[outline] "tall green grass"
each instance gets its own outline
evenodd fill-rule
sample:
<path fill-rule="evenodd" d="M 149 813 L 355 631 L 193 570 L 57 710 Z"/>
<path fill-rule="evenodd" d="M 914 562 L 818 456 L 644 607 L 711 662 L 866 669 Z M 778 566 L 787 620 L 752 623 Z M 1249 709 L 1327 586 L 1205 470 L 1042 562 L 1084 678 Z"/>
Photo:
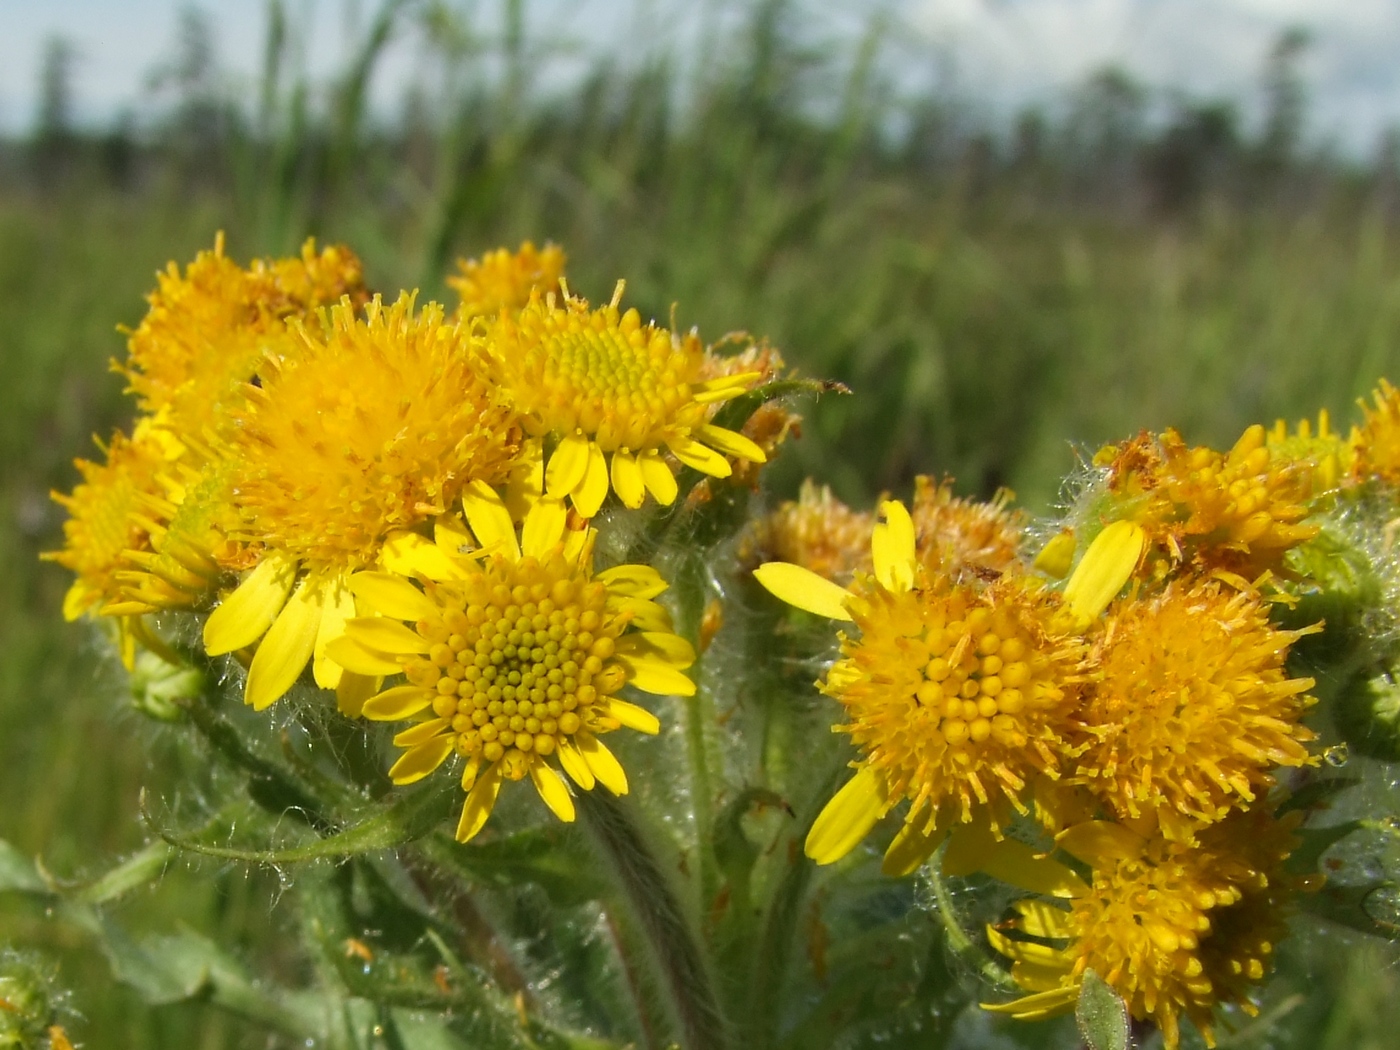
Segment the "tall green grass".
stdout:
<path fill-rule="evenodd" d="M 1288 182 L 1208 184 L 1187 206 L 1155 207 L 1136 192 L 1083 191 L 1083 154 L 978 161 L 977 135 L 945 141 L 947 99 L 899 103 L 878 71 L 883 26 L 845 48 L 815 49 L 796 32 L 794 4 L 754 2 L 742 29 L 684 68 L 658 54 L 617 70 L 603 61 L 575 92 L 551 99 L 530 92 L 542 51 L 525 38 L 519 2 L 507 3 L 494 44 L 442 5 L 383 3 L 340 77 L 315 85 L 295 63 L 290 15 L 275 2 L 259 110 L 241 117 L 222 100 L 194 93 L 152 139 L 75 141 L 36 179 L 18 160 L 0 182 L 0 821 L 0 836 L 69 875 L 138 844 L 137 786 L 172 794 L 193 781 L 159 733 L 122 708 L 119 680 L 82 625 L 63 625 L 59 610 L 67 574 L 36 556 L 59 543 L 61 517 L 46 492 L 74 484 L 70 459 L 126 420 L 119 379 L 105 365 L 123 349 L 116 325 L 138 321 L 157 266 L 189 258 L 224 228 L 235 257 L 293 250 L 305 234 L 346 241 L 364 255 L 373 285 L 439 296 L 454 256 L 528 238 L 557 240 L 570 252 L 572 286 L 600 298 L 626 277 L 629 302 L 717 337 L 738 327 L 770 338 L 803 373 L 845 381 L 854 393 L 803 407 L 806 431 L 770 475 L 779 494 L 812 473 L 853 501 L 907 488 L 914 473 L 953 474 L 967 493 L 1011 485 L 1033 509 L 1051 506 L 1076 444 L 1091 446 L 1148 427 L 1179 426 L 1191 441 L 1229 443 L 1248 422 L 1331 410 L 1339 420 L 1380 374 L 1400 378 L 1400 239 L 1379 179 L 1338 167 L 1298 169 Z M 265 1035 L 188 1007 L 148 1009 L 122 991 L 70 933 L 0 898 L 0 940 L 56 947 L 86 1021 L 74 1027 L 89 1048 L 264 1047 Z M 1395 953 L 1374 947 L 1348 961 L 1300 957 L 1270 1001 L 1307 991 L 1308 1003 L 1238 1046 L 1383 1048 L 1400 1020 Z M 265 889 L 237 871 L 172 872 L 160 900 L 133 903 L 134 920 L 162 929 L 177 920 L 220 931 L 254 951 L 270 941 Z M 425 30 L 454 87 L 398 127 L 367 113 L 368 85 L 388 40 L 415 24 Z M 223 132 L 206 142 L 198 116 L 213 107 Z"/>

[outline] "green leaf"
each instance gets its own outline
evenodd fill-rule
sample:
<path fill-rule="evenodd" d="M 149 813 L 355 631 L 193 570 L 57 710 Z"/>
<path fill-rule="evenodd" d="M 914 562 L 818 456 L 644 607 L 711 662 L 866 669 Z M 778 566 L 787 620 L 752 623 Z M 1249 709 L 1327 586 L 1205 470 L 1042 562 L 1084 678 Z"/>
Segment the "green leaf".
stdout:
<path fill-rule="evenodd" d="M 441 1020 L 397 1008 L 391 1015 L 394 1032 L 404 1050 L 469 1050 L 468 1044 L 450 1031 Z"/>
<path fill-rule="evenodd" d="M 505 889 L 527 882 L 537 884 L 557 907 L 567 907 L 603 897 L 608 888 L 594 861 L 577 834 L 562 825 L 550 824 L 482 842 L 457 843 L 448 832 L 423 838 L 417 847 L 435 863 L 473 882 Z"/>
<path fill-rule="evenodd" d="M 166 841 L 157 841 L 150 844 L 97 879 L 70 891 L 73 899 L 86 904 L 103 904 L 118 898 L 133 890 L 145 887 L 159 879 L 176 852 Z"/>
<path fill-rule="evenodd" d="M 1122 999 L 1091 969 L 1085 971 L 1075 1014 L 1080 1032 L 1089 1050 L 1127 1050 L 1129 1031 L 1128 1011 Z"/>
<path fill-rule="evenodd" d="M 1298 849 L 1288 857 L 1287 866 L 1291 871 L 1305 874 L 1315 872 L 1322 856 L 1330 847 L 1348 835 L 1365 826 L 1362 821 L 1354 820 L 1326 827 L 1300 829 L 1296 833 L 1302 841 Z"/>
<path fill-rule="evenodd" d="M 1329 883 L 1317 892 L 1298 895 L 1298 902 L 1302 910 L 1326 920 L 1363 933 L 1391 940 L 1400 940 L 1400 887 L 1392 883 L 1371 883 L 1351 886 Z"/>
<path fill-rule="evenodd" d="M 1296 810 L 1310 810 L 1328 807 L 1335 797 L 1343 791 L 1360 783 L 1360 779 L 1355 777 L 1333 777 L 1326 779 L 1314 780 L 1291 794 L 1281 802 L 1275 814 L 1279 815 Z"/>
<path fill-rule="evenodd" d="M 4 840 L 0 840 L 0 892 L 11 891 L 30 893 L 50 893 L 51 889 L 33 862 Z"/>

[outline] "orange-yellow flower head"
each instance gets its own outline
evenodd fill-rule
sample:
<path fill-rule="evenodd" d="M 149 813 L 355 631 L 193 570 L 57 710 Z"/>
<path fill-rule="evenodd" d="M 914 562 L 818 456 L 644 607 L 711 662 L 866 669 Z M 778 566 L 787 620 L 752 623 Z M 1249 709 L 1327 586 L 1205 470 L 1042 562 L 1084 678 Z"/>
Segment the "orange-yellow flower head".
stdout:
<path fill-rule="evenodd" d="M 457 261 L 458 273 L 445 281 L 460 297 L 459 316 L 465 319 L 479 316 L 493 318 L 503 310 L 513 312 L 524 308 L 534 292 L 546 296 L 559 293 L 566 260 L 565 252 L 556 245 L 546 244 L 542 251 L 526 240 L 516 254 L 502 248 L 484 254 L 481 259 L 461 259 Z"/>
<path fill-rule="evenodd" d="M 150 310 L 130 336 L 128 361 L 121 367 L 143 409 L 153 412 L 172 407 L 180 424 L 202 426 L 211 407 L 255 375 L 269 339 L 282 331 L 286 318 L 303 316 L 346 295 L 361 303 L 365 297 L 360 261 L 345 247 L 330 247 L 317 254 L 312 240 L 304 246 L 300 258 L 259 261 L 246 271 L 224 255 L 222 234 L 211 251 L 200 252 L 182 275 L 174 262 L 158 278 L 158 288 L 149 298 Z"/>
<path fill-rule="evenodd" d="M 988 586 L 929 574 L 917 559 L 912 520 L 902 504 L 886 501 L 871 541 L 875 576 L 859 576 L 849 591 L 798 566 L 777 561 L 760 567 L 754 575 L 770 591 L 799 608 L 854 622 L 859 635 L 841 635 L 841 656 L 818 687 L 841 704 L 848 719 L 834 730 L 848 734 L 861 754 L 857 773 L 822 811 L 807 841 L 807 854 L 823 864 L 849 853 L 883 814 L 903 798 L 911 802 L 905 828 L 887 856 L 886 871 L 901 872 L 916 867 L 951 826 L 985 818 L 997 824 L 1009 805 L 1024 810 L 1023 795 L 1034 774 L 1057 775 L 1071 749 L 1068 736 L 1082 672 L 1083 645 L 1063 628 L 1072 623 L 1057 596 L 1024 579 L 1007 576 Z"/>
<path fill-rule="evenodd" d="M 708 423 L 715 405 L 744 393 L 758 376 L 748 372 L 700 382 L 705 353 L 695 335 L 680 337 L 642 321 L 634 309 L 621 314 L 616 300 L 595 311 L 579 298 L 558 302 L 536 296 L 518 316 L 503 315 L 488 337 L 502 387 L 524 417 L 530 434 L 556 443 L 545 468 L 545 488 L 552 495 L 569 498 L 585 518 L 596 514 L 611 487 L 627 507 L 640 507 L 648 491 L 662 504 L 671 504 L 679 491 L 666 453 L 710 476 L 726 477 L 733 473 L 725 454 L 761 463 L 767 457 L 748 437 Z"/>
<path fill-rule="evenodd" d="M 691 645 L 672 632 L 667 614 L 653 600 L 667 585 L 649 566 L 625 565 L 593 574 L 591 530 L 569 531 L 563 502 L 545 496 L 532 504 L 519 535 L 502 498 L 480 482 L 472 484 L 464 503 L 471 534 L 451 519 L 439 523 L 435 544 L 410 533 L 399 536 L 389 549 L 392 572 L 363 572 L 350 577 L 349 586 L 372 616 L 352 619 L 328 651 L 345 669 L 367 675 L 405 674 L 407 684 L 392 686 L 365 701 L 361 714 L 375 720 L 414 722 L 394 738 L 404 752 L 389 773 L 397 784 L 419 781 L 455 754 L 465 760 L 461 783 L 467 795 L 457 832 L 459 841 L 471 839 L 485 825 L 503 782 L 530 778 L 549 808 L 564 822 L 575 819 L 574 803 L 555 763 L 584 791 L 600 782 L 616 795 L 628 791 L 626 772 L 598 737 L 624 726 L 652 734 L 660 729 L 656 716 L 618 696 L 625 685 L 661 695 L 692 695 L 695 687 L 683 671 L 695 660 Z"/>
<path fill-rule="evenodd" d="M 69 512 L 64 525 L 64 549 L 42 555 L 76 573 L 76 579 L 65 597 L 64 616 L 71 621 L 99 604 L 113 600 L 121 592 L 117 574 L 126 567 L 126 552 L 150 550 L 150 539 L 145 500 L 162 492 L 159 475 L 166 462 L 162 445 L 142 428 L 133 439 L 117 432 L 105 449 L 105 463 L 75 460 L 82 479 L 70 494 L 53 493 L 53 498 Z"/>
<path fill-rule="evenodd" d="M 1314 485 L 1311 462 L 1275 458 L 1267 444 L 1263 426 L 1249 427 L 1227 455 L 1206 447 L 1189 448 L 1175 430 L 1169 430 L 1157 440 L 1146 434 L 1124 444 L 1103 449 L 1094 461 L 1109 468 L 1109 487 L 1116 504 L 1112 516 L 1129 518 L 1145 528 L 1150 542 L 1176 563 L 1188 558 L 1204 569 L 1224 569 L 1252 580 L 1266 570 L 1278 568 L 1285 551 L 1317 535 L 1318 527 L 1302 523 Z"/>
<path fill-rule="evenodd" d="M 407 294 L 388 307 L 376 299 L 359 315 L 349 301 L 332 308 L 325 332 L 302 328 L 285 338 L 301 341 L 292 352 L 266 360 L 259 389 L 250 387 L 227 435 L 230 490 L 242 516 L 239 540 L 266 551 L 260 564 L 207 620 L 203 637 L 210 656 L 233 651 L 263 639 L 249 669 L 246 699 L 262 708 L 283 695 L 314 656 L 317 683 L 328 689 L 341 685 L 339 669 L 324 658 L 324 648 L 354 607 L 344 577 L 377 561 L 387 536 L 447 513 L 472 481 L 501 482 L 516 465 L 520 430 L 516 417 L 484 375 L 482 357 L 465 324 L 447 322 L 436 303 L 417 310 Z"/>
<path fill-rule="evenodd" d="M 875 522 L 874 514 L 852 509 L 835 497 L 831 490 L 808 479 L 802 484 L 798 500 L 785 502 L 772 512 L 754 523 L 746 542 L 762 557 L 755 559 L 793 563 L 830 580 L 844 584 L 849 583 L 856 571 L 871 572 L 870 542 Z"/>
<path fill-rule="evenodd" d="M 988 503 L 953 496 L 950 482 L 937 483 L 930 477 L 920 476 L 915 479 L 914 497 L 910 509 L 916 532 L 919 558 L 931 572 L 942 572 L 957 578 L 968 571 L 1000 573 L 1018 568 L 1021 537 L 1021 516 L 1007 509 L 1012 494 L 1003 489 Z"/>
<path fill-rule="evenodd" d="M 1384 377 L 1373 394 L 1374 405 L 1367 404 L 1364 400 L 1359 402 L 1364 415 L 1364 424 L 1353 431 L 1350 442 L 1354 455 L 1351 472 L 1354 481 L 1377 479 L 1392 485 L 1400 482 L 1400 392 Z"/>
<path fill-rule="evenodd" d="M 1305 695 L 1313 680 L 1288 678 L 1285 668 L 1288 647 L 1302 632 L 1277 630 L 1258 597 L 1226 588 L 1218 582 L 1171 581 L 1157 596 L 1125 599 L 1111 608 L 1094 650 L 1095 679 L 1086 696 L 1082 715 L 1088 746 L 1078 761 L 1077 777 L 1123 820 L 1156 816 L 1164 835 L 1188 840 L 1197 829 L 1255 801 L 1274 784 L 1271 769 L 1311 762 L 1305 743 L 1315 735 L 1299 721 L 1314 699 Z"/>
<path fill-rule="evenodd" d="M 1302 882 L 1284 873 L 1283 862 L 1297 845 L 1296 815 L 1278 820 L 1262 809 L 1236 815 L 1206 831 L 1196 845 L 1142 837 L 1119 824 L 1095 821 L 1069 828 L 1057 838 L 1059 847 L 1093 868 L 1091 886 L 1079 883 L 1065 867 L 1047 858 L 1032 862 L 1042 883 L 1058 872 L 1060 885 L 1073 886 L 1068 910 L 1043 899 L 1018 901 L 1013 922 L 987 930 L 992 946 L 1013 961 L 1012 978 L 1031 994 L 1009 1003 L 983 1006 L 1027 1021 L 1072 1011 L 1086 971 L 1091 969 L 1122 997 L 1134 1019 L 1156 1023 L 1168 1048 L 1175 1050 L 1180 1040 L 1180 1019 L 1185 1016 L 1198 1026 L 1208 1046 L 1214 1046 L 1213 1017 L 1218 1004 L 1237 1003 L 1250 1013 L 1257 1012 L 1245 995 L 1269 968 L 1275 943 L 1285 934 L 1289 899 Z"/>

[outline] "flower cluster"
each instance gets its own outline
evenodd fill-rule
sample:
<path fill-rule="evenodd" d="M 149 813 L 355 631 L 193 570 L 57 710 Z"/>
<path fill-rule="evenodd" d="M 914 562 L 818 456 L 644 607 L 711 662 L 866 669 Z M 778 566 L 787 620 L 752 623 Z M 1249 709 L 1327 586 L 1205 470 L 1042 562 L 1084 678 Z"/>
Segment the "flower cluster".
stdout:
<path fill-rule="evenodd" d="M 138 646 L 171 652 L 157 620 L 167 610 L 194 610 L 207 658 L 231 654 L 246 667 L 244 700 L 259 711 L 285 696 L 306 673 L 351 716 L 410 724 L 394 738 L 404 753 L 389 774 L 399 784 L 421 778 L 455 755 L 463 759 L 463 840 L 480 831 L 502 781 L 530 777 L 546 804 L 565 821 L 575 810 L 556 763 L 578 787 L 627 791 L 627 777 L 599 737 L 623 726 L 655 734 L 657 717 L 619 695 L 627 687 L 654 694 L 689 695 L 693 651 L 655 599 L 668 584 L 647 565 L 621 565 L 595 573 L 593 519 L 612 493 L 625 508 L 676 501 L 682 465 L 717 479 L 766 460 L 772 448 L 714 422 L 716 411 L 782 366 L 773 354 L 724 357 L 690 333 L 674 333 L 620 307 L 622 287 L 599 309 L 568 292 L 559 248 L 499 250 L 459 265 L 455 311 L 404 292 L 390 303 L 367 290 L 357 257 L 341 246 L 241 267 L 226 256 L 221 238 L 182 272 L 174 264 L 163 274 L 120 365 L 142 413 L 131 431 L 102 444 L 103 462 L 78 461 L 82 480 L 71 493 L 54 495 L 69 512 L 63 549 L 48 556 L 77 574 L 64 609 L 71 619 L 90 612 L 116 624 L 128 667 Z"/>
<path fill-rule="evenodd" d="M 1073 1009 L 1086 971 L 1093 970 L 1121 995 L 1133 1017 L 1157 1023 L 1171 1048 L 1178 1043 L 1178 1017 L 1191 1017 L 1210 1043 L 1212 1011 L 1221 1003 L 1241 1003 L 1267 968 L 1290 896 L 1303 886 L 1282 873 L 1297 818 L 1274 818 L 1279 770 L 1316 764 L 1315 733 L 1305 725 L 1313 680 L 1288 672 L 1289 649 L 1320 625 L 1280 626 L 1271 574 L 1291 575 L 1283 556 L 1320 533 L 1310 516 L 1339 473 L 1324 419 L 1319 438 L 1251 427 L 1229 453 L 1187 446 L 1176 433 L 1140 437 L 1096 456 L 1093 485 L 1079 517 L 1063 522 L 1042 550 L 1029 550 L 1003 496 L 989 504 L 961 501 L 921 478 L 911 512 L 896 500 L 881 503 L 879 521 L 812 490 L 768 519 L 760 535 L 777 559 L 753 571 L 760 584 L 795 607 L 852 625 L 839 635 L 840 653 L 818 685 L 843 711 L 835 728 L 855 744 L 854 774 L 825 806 L 807 835 L 807 854 L 819 863 L 839 862 L 897 808 L 901 821 L 884 854 L 884 871 L 896 876 L 915 872 L 944 842 L 944 874 L 983 872 L 1038 895 L 1018 902 L 1011 922 L 987 934 L 1028 996 L 987 1008 L 1028 1019 Z M 1058 850 L 1089 870 L 1059 862 Z"/>

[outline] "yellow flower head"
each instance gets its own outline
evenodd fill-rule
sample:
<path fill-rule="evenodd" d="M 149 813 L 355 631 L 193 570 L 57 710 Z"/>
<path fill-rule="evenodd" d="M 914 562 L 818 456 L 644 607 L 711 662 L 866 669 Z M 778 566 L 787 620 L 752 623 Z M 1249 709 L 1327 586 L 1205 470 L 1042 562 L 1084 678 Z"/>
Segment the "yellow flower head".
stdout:
<path fill-rule="evenodd" d="M 460 295 L 459 316 L 464 319 L 481 316 L 493 318 L 503 310 L 517 311 L 525 307 L 534 292 L 546 296 L 559 292 L 566 260 L 565 252 L 557 246 L 547 243 L 541 251 L 527 240 L 514 255 L 504 248 L 484 254 L 481 259 L 458 259 L 458 275 L 448 277 L 445 283 Z"/>
<path fill-rule="evenodd" d="M 1017 917 L 1003 927 L 987 929 L 992 946 L 1013 961 L 1012 978 L 1031 994 L 1009 1003 L 983 1006 L 1028 1021 L 1073 1010 L 1085 972 L 1091 969 L 1122 997 L 1134 1019 L 1155 1022 L 1171 1050 L 1179 1044 L 1179 1019 L 1185 1015 L 1198 1026 L 1208 1046 L 1214 1046 L 1213 1017 L 1217 1004 L 1238 1002 L 1249 1014 L 1256 1011 L 1244 996 L 1269 968 L 1274 946 L 1283 935 L 1289 898 L 1302 882 L 1284 873 L 1282 863 L 1297 845 L 1297 814 L 1278 820 L 1262 809 L 1235 815 L 1203 834 L 1197 845 L 1141 837 L 1120 824 L 1095 821 L 1074 826 L 1058 836 L 1057 846 L 1094 868 L 1088 887 L 1049 857 L 1023 863 L 1030 881 L 1043 883 L 1059 874 L 1058 884 L 1070 887 L 1068 910 L 1046 900 L 1030 899 L 1016 903 Z"/>
<path fill-rule="evenodd" d="M 953 496 L 950 482 L 937 483 L 930 477 L 920 476 L 915 479 L 914 496 L 910 511 L 916 530 L 919 558 L 931 572 L 942 572 L 956 578 L 967 572 L 1007 573 L 1018 567 L 1021 538 L 1021 516 L 1006 509 L 1013 495 L 1007 490 L 1000 490 L 990 502 L 967 500 Z"/>
<path fill-rule="evenodd" d="M 203 638 L 209 655 L 235 651 L 264 638 L 250 667 L 245 698 L 260 709 L 283 695 L 313 656 L 317 682 L 326 689 L 340 686 L 340 669 L 324 658 L 325 647 L 352 605 L 344 577 L 377 561 L 386 536 L 448 512 L 471 481 L 501 482 L 515 466 L 521 428 L 484 376 L 479 351 L 464 325 L 447 322 L 436 303 L 415 311 L 413 296 L 404 295 L 390 307 L 375 299 L 360 316 L 347 301 L 332 308 L 325 334 L 302 328 L 294 335 L 303 345 L 281 358 L 268 358 L 259 388 L 250 387 L 227 435 L 230 489 L 242 515 L 239 540 L 267 551 L 259 566 L 208 619 Z"/>
<path fill-rule="evenodd" d="M 1008 805 L 1026 811 L 1022 797 L 1033 774 L 1056 774 L 1071 749 L 1067 736 L 1082 673 L 1083 645 L 1060 626 L 1067 621 L 1060 598 L 1025 579 L 1007 576 L 988 586 L 929 574 L 916 557 L 913 522 L 902 504 L 887 501 L 871 538 L 875 576 L 859 576 L 850 591 L 792 563 L 773 562 L 760 567 L 754 575 L 771 592 L 800 608 L 855 623 L 859 636 L 841 635 L 841 656 L 818 687 L 842 705 L 848 720 L 834 729 L 849 735 L 861 754 L 857 774 L 834 797 L 815 822 L 805 848 L 820 863 L 832 862 L 849 852 L 895 803 L 906 798 L 912 802 L 905 827 L 886 858 L 886 871 L 903 872 L 920 864 L 951 825 L 986 819 L 998 826 Z"/>
<path fill-rule="evenodd" d="M 52 498 L 67 510 L 69 517 L 64 523 L 64 549 L 40 555 L 73 571 L 77 577 L 64 600 L 64 616 L 72 621 L 99 604 L 114 600 L 120 593 L 118 574 L 125 568 L 127 551 L 150 551 L 150 536 L 146 515 L 146 500 L 162 492 L 159 476 L 166 460 L 162 445 L 143 428 L 131 439 L 118 431 L 105 449 L 105 462 L 100 464 L 81 459 L 74 461 L 83 478 L 70 494 L 52 493 Z"/>
<path fill-rule="evenodd" d="M 1364 424 L 1354 430 L 1349 443 L 1354 451 L 1354 460 L 1351 473 L 1354 481 L 1362 481 L 1374 478 L 1393 485 L 1400 482 L 1400 392 L 1387 380 L 1382 378 L 1373 394 L 1374 408 L 1363 400 L 1359 402 L 1364 415 Z"/>
<path fill-rule="evenodd" d="M 764 463 L 765 452 L 743 435 L 707 423 L 715 405 L 746 392 L 758 375 L 747 372 L 702 382 L 698 375 L 706 357 L 696 336 L 677 337 L 665 329 L 642 323 L 636 310 L 618 311 L 621 284 L 612 303 L 595 311 L 579 298 L 559 303 L 536 296 L 518 316 L 503 316 L 488 338 L 502 385 L 523 415 L 531 435 L 558 441 L 544 470 L 547 493 L 568 498 L 585 518 L 596 514 L 611 487 L 627 507 L 640 508 L 648 491 L 662 504 L 673 503 L 679 490 L 665 452 L 713 477 L 727 477 L 733 472 L 724 454 Z"/>
<path fill-rule="evenodd" d="M 358 259 L 344 247 L 330 247 L 318 254 L 309 240 L 300 258 L 258 262 L 246 271 L 224 255 L 222 234 L 211 251 L 200 252 L 182 275 L 174 262 L 160 275 L 147 315 L 129 337 L 129 358 L 120 368 L 144 409 L 151 412 L 173 407 L 180 423 L 199 426 L 212 406 L 253 376 L 258 367 L 269 336 L 282 331 L 285 318 L 309 315 L 316 307 L 340 300 L 344 294 L 363 302 L 363 277 Z"/>
<path fill-rule="evenodd" d="M 1306 503 L 1313 491 L 1312 464 L 1297 460 L 1278 461 L 1269 449 L 1262 425 L 1248 428 L 1227 455 L 1205 447 L 1189 448 L 1175 430 L 1168 430 L 1157 442 L 1145 434 L 1120 446 L 1110 446 L 1099 453 L 1094 462 L 1108 466 L 1110 490 L 1121 503 L 1121 515 L 1139 523 L 1148 533 L 1149 541 L 1167 553 L 1174 563 L 1189 558 L 1205 569 L 1225 569 L 1252 580 L 1266 570 L 1277 568 L 1286 550 L 1316 536 L 1318 527 L 1299 523 L 1308 515 Z"/>
<path fill-rule="evenodd" d="M 793 563 L 835 582 L 848 583 L 857 571 L 871 572 L 870 542 L 875 522 L 874 514 L 853 510 L 834 496 L 828 486 L 818 486 L 809 479 L 803 482 L 797 501 L 786 501 L 771 513 L 755 522 L 746 543 L 765 560 Z"/>
<path fill-rule="evenodd" d="M 1223 587 L 1219 582 L 1171 581 L 1160 594 L 1142 599 L 1124 599 L 1110 610 L 1094 651 L 1095 679 L 1086 696 L 1082 717 L 1089 745 L 1079 759 L 1077 777 L 1123 820 L 1156 816 L 1165 836 L 1188 840 L 1197 829 L 1253 802 L 1274 783 L 1270 770 L 1277 766 L 1299 766 L 1312 761 L 1304 744 L 1315 735 L 1298 721 L 1314 700 L 1305 694 L 1314 680 L 1288 678 L 1284 666 L 1289 645 L 1305 631 L 1282 631 L 1270 624 L 1267 611 L 1258 597 Z"/>
<path fill-rule="evenodd" d="M 592 530 L 569 531 L 564 503 L 545 496 L 532 504 L 519 535 L 502 498 L 478 481 L 463 500 L 471 535 L 450 519 L 439 522 L 436 544 L 410 533 L 397 536 L 388 549 L 391 572 L 370 571 L 352 575 L 348 584 L 369 616 L 351 619 L 328 651 L 345 669 L 367 675 L 404 674 L 407 684 L 393 686 L 366 700 L 361 713 L 370 719 L 414 722 L 394 738 L 404 752 L 389 773 L 396 784 L 411 783 L 429 774 L 455 753 L 465 760 L 461 783 L 467 794 L 456 837 L 464 842 L 478 833 L 489 816 L 503 781 L 530 777 L 543 800 L 562 821 L 574 820 L 574 803 L 554 761 L 585 791 L 599 782 L 619 796 L 628 790 L 625 771 L 598 737 L 624 726 L 651 734 L 660 729 L 655 715 L 618 697 L 625 684 L 653 694 L 691 696 L 695 686 L 683 672 L 695 659 L 691 645 L 672 632 L 668 615 L 653 600 L 667 585 L 651 567 L 625 564 L 594 575 Z"/>
<path fill-rule="evenodd" d="M 1267 436 L 1267 447 L 1275 463 L 1281 465 L 1290 463 L 1301 464 L 1311 471 L 1314 493 L 1324 493 L 1334 490 L 1352 472 L 1355 456 L 1351 443 L 1331 430 L 1329 413 L 1324 409 L 1319 412 L 1316 427 L 1309 418 L 1301 420 L 1291 432 L 1285 420 L 1279 418 Z"/>

